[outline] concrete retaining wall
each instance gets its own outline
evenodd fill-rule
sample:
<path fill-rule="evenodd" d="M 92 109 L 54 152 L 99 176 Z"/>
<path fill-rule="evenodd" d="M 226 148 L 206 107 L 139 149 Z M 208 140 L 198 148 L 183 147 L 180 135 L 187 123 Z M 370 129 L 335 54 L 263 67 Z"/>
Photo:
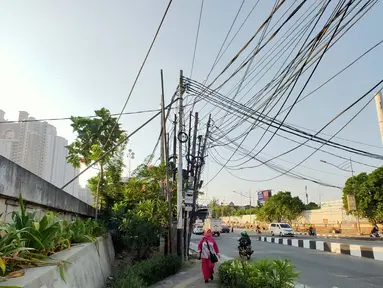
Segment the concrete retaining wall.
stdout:
<path fill-rule="evenodd" d="M 57 260 L 68 261 L 71 263 L 65 264 L 65 278 L 66 282 L 63 281 L 58 267 L 54 266 L 26 269 L 26 274 L 22 277 L 13 279 L 0 283 L 0 287 L 4 286 L 28 288 L 105 288 L 107 277 L 112 274 L 112 265 L 115 258 L 114 249 L 110 235 L 108 238 L 99 237 L 98 242 L 98 251 L 95 243 L 87 243 L 72 247 L 71 249 L 60 252 L 51 257 Z"/>
<path fill-rule="evenodd" d="M 27 170 L 13 162 L 0 155 L 0 214 L 4 212 L 4 218 L 11 208 L 16 205 L 14 200 L 18 200 L 20 193 L 21 193 L 25 201 L 30 204 L 29 206 L 37 209 L 50 210 L 67 213 L 74 215 L 81 215 L 89 217 L 95 217 L 95 209 L 84 202 L 69 194 Z M 10 199 L 11 201 L 6 201 Z"/>

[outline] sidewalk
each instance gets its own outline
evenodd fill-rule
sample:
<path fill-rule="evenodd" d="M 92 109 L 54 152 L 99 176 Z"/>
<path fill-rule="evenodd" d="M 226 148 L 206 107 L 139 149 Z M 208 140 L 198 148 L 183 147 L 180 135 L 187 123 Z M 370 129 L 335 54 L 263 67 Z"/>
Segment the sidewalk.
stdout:
<path fill-rule="evenodd" d="M 208 284 L 204 283 L 204 282 L 201 270 L 201 262 L 197 260 L 192 260 L 189 267 L 187 267 L 177 274 L 169 277 L 155 284 L 150 288 L 189 288 L 196 287 L 194 288 L 201 287 L 218 287 L 218 279 L 214 279 L 214 281 L 210 281 Z M 217 276 L 218 267 L 215 267 L 215 276 Z"/>

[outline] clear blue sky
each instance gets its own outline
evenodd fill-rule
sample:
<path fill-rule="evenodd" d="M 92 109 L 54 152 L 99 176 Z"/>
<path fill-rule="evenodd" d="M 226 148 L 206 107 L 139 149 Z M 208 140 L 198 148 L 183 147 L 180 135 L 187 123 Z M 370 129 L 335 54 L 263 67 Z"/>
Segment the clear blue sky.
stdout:
<path fill-rule="evenodd" d="M 26 110 L 35 118 L 65 117 L 72 115 L 92 115 L 94 110 L 105 107 L 116 113 L 120 111 L 168 2 L 163 0 L 139 1 L 25 1 L 2 1 L 0 12 L 0 109 L 5 110 L 9 120 L 17 120 L 17 111 Z M 160 69 L 164 69 L 166 96 L 168 102 L 176 87 L 180 68 L 189 77 L 201 1 L 174 0 L 161 32 L 125 111 L 132 111 L 158 108 L 160 97 Z M 382 78 L 383 44 L 336 79 L 296 106 L 287 120 L 288 123 L 316 130 L 369 89 Z M 378 3 L 324 58 L 306 91 L 311 91 L 362 53 L 383 38 L 383 31 L 380 17 L 383 11 L 382 3 Z M 231 1 L 205 0 L 195 64 L 193 78 L 202 82 L 207 75 L 241 2 Z M 208 197 L 217 197 L 221 200 L 241 202 L 240 197 L 231 191 L 255 192 L 260 189 L 287 190 L 303 198 L 305 185 L 308 186 L 309 200 L 317 202 L 320 194 L 323 200 L 340 199 L 340 190 L 319 186 L 313 183 L 282 176 L 272 181 L 252 183 L 238 180 L 224 170 L 206 189 Z M 380 147 L 375 148 L 335 139 L 339 142 L 376 153 L 383 154 L 375 107 L 373 102 L 338 136 Z M 349 174 L 319 162 L 320 158 L 335 164 L 342 163 L 340 159 L 319 152 L 294 171 L 337 185 L 342 186 Z M 266 18 L 274 1 L 261 1 L 257 8 L 214 70 L 212 76 L 216 76 Z M 131 164 L 138 165 L 151 151 L 158 136 L 160 120 L 148 126 L 132 138 L 129 145 L 136 152 L 136 158 Z M 266 167 L 232 172 L 239 176 L 255 180 L 266 179 L 279 174 Z M 276 137 L 260 156 L 268 158 L 293 147 L 291 143 Z M 274 161 L 279 165 L 289 168 L 309 154 L 311 150 L 303 148 Z M 152 114 L 135 115 L 122 117 L 122 126 L 128 131 L 132 131 Z M 74 137 L 68 121 L 54 121 L 59 134 L 71 141 Z M 235 32 L 255 2 L 246 0 L 233 31 Z M 209 160 L 203 176 L 206 183 L 218 170 L 219 166 Z M 324 133 L 333 133 L 352 117 L 350 112 L 330 126 Z M 258 141 L 261 131 L 255 130 L 244 143 L 248 148 Z M 353 156 L 355 160 L 379 166 L 379 161 Z M 354 164 L 355 173 L 372 171 L 366 167 Z M 276 71 L 271 70 L 259 84 L 265 85 Z M 231 157 L 227 149 L 219 148 L 220 155 L 225 158 Z M 209 106 L 200 112 L 202 117 L 213 108 Z M 352 155 L 336 150 L 328 150 L 347 157 Z M 289 0 L 282 11 L 295 1 Z M 229 136 L 238 135 L 246 126 Z M 316 1 L 307 1 L 309 6 Z M 249 165 L 258 163 L 252 160 Z"/>

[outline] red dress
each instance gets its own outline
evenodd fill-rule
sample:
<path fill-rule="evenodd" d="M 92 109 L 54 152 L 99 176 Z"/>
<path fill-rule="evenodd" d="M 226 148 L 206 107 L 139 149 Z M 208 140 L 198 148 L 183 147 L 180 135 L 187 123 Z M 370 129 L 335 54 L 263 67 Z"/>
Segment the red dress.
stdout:
<path fill-rule="evenodd" d="M 219 250 L 218 246 L 216 242 L 212 236 L 204 236 L 200 241 L 198 245 L 198 250 L 201 254 L 202 266 L 202 271 L 204 278 L 204 280 L 208 280 L 211 279 L 214 272 L 214 263 L 211 262 L 209 248 L 212 253 L 219 254 Z"/>

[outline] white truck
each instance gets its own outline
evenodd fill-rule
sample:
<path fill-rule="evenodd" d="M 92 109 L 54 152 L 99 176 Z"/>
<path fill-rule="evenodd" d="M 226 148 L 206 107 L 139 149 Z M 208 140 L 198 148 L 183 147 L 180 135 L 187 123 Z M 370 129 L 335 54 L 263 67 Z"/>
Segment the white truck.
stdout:
<path fill-rule="evenodd" d="M 208 219 L 205 219 L 204 226 L 205 232 L 208 228 L 209 229 L 212 231 L 213 236 L 215 235 L 220 236 L 222 229 L 222 223 L 220 219 L 207 218 Z"/>

